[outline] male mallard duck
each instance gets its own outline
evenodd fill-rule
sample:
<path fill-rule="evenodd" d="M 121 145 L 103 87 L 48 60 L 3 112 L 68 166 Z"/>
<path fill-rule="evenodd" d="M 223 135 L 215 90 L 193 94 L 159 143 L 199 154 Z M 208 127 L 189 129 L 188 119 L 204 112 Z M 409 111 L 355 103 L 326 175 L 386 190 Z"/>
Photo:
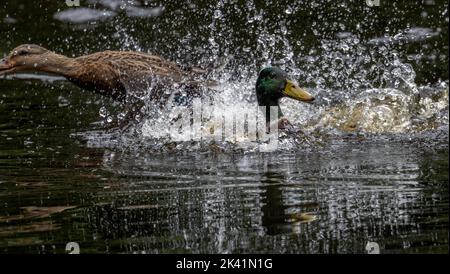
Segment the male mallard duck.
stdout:
<path fill-rule="evenodd" d="M 120 101 L 125 101 L 127 90 L 141 90 L 147 88 L 156 82 L 162 86 L 173 85 L 174 83 L 183 84 L 187 87 L 191 84 L 195 83 L 194 76 L 205 72 L 197 68 L 183 69 L 174 63 L 163 59 L 161 57 L 140 52 L 103 51 L 75 58 L 67 57 L 48 50 L 40 46 L 31 44 L 27 44 L 16 47 L 6 58 L 0 61 L 0 75 L 21 72 L 40 72 L 63 76 L 78 86 L 84 89 L 93 91 Z M 163 92 L 158 92 L 160 96 Z"/>
<path fill-rule="evenodd" d="M 277 119 L 278 123 L 278 128 L 282 129 L 290 126 L 289 121 L 284 117 L 279 104 L 279 100 L 284 97 L 288 97 L 299 101 L 308 102 L 314 101 L 314 98 L 305 90 L 299 87 L 293 81 L 288 79 L 287 74 L 281 69 L 274 67 L 265 67 L 259 74 L 256 84 L 256 91 L 258 106 L 265 106 L 266 122 L 274 122 L 272 116 L 272 121 L 270 115 L 270 107 L 273 106 L 277 107 L 278 111 Z"/>

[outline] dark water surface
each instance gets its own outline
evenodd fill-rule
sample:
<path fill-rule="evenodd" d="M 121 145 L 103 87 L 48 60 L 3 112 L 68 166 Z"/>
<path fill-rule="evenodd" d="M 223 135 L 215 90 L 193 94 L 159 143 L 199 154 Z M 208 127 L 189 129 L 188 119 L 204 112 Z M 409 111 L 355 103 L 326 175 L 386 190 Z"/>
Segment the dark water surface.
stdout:
<path fill-rule="evenodd" d="M 1 56 L 20 43 L 37 43 L 70 56 L 108 49 L 131 49 L 155 52 L 181 64 L 210 64 L 228 58 L 224 71 L 217 76 L 225 88 L 223 100 L 231 105 L 244 101 L 252 103 L 253 86 L 259 68 L 273 63 L 285 69 L 318 98 L 315 106 L 282 105 L 292 122 L 324 140 L 307 148 L 296 146 L 270 153 L 241 150 L 186 149 L 173 152 L 155 150 L 154 146 L 135 147 L 129 138 L 108 138 L 111 131 L 103 113 L 105 107 L 116 116 L 122 109 L 110 100 L 81 90 L 63 80 L 44 77 L 25 79 L 0 78 L 0 253 L 63 253 L 67 242 L 78 242 L 83 253 L 364 253 L 367 242 L 377 242 L 382 253 L 448 253 L 449 222 L 448 147 L 448 13 L 446 1 L 429 1 L 416 5 L 400 2 L 394 4 L 381 0 L 381 7 L 369 8 L 364 2 L 310 1 L 306 4 L 277 1 L 216 1 L 145 1 L 81 1 L 82 8 L 91 8 L 76 14 L 61 1 L 19 1 L 0 3 L 0 31 L 5 42 L 0 45 Z M 147 139 L 136 137 L 141 145 Z"/>
<path fill-rule="evenodd" d="M 269 153 L 206 153 L 166 154 L 140 153 L 87 147 L 79 138 L 70 137 L 71 133 L 90 128 L 89 122 L 97 118 L 82 114 L 86 121 L 79 122 L 78 106 L 90 100 L 90 96 L 70 97 L 71 105 L 58 103 L 59 91 L 43 91 L 41 84 L 14 83 L 3 96 L 0 112 L 1 137 L 0 142 L 0 195 L 1 203 L 0 226 L 0 244 L 2 252 L 27 253 L 63 253 L 65 244 L 70 241 L 78 242 L 83 252 L 136 252 L 159 253 L 187 252 L 226 253 L 236 252 L 305 253 L 364 253 L 367 241 L 377 241 L 382 253 L 448 253 L 448 147 L 444 144 L 436 147 L 420 146 L 413 142 L 375 141 L 352 138 L 320 150 L 305 152 L 300 151 Z M 88 108 L 97 109 L 94 101 Z"/>

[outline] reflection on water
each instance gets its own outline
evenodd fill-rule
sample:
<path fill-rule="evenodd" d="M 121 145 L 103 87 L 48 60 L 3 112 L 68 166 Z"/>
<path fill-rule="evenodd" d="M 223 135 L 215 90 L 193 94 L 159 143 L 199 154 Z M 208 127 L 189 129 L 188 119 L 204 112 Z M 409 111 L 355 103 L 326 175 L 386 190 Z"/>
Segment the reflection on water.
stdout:
<path fill-rule="evenodd" d="M 97 205 L 87 210 L 86 216 L 91 224 L 90 228 L 109 240 L 106 249 L 117 252 L 143 251 L 148 252 L 265 252 L 338 253 L 363 252 L 367 241 L 375 241 L 380 245 L 382 252 L 447 252 L 448 226 L 447 160 L 445 150 L 431 156 L 399 144 L 374 146 L 356 149 L 357 143 L 321 154 L 241 155 L 155 157 L 149 154 L 137 160 L 108 155 L 110 170 L 113 174 L 120 174 L 116 181 L 108 186 L 108 193 L 103 192 Z"/>
<path fill-rule="evenodd" d="M 276 253 L 364 253 L 368 241 L 379 243 L 381 253 L 423 253 L 448 252 L 448 147 L 445 140 L 433 149 L 418 146 L 413 142 L 366 141 L 353 138 L 315 150 L 260 154 L 223 153 L 154 154 L 143 151 L 139 153 L 117 150 L 88 148 L 76 138 L 62 138 L 72 131 L 69 123 L 77 119 L 48 121 L 44 119 L 54 109 L 35 109 L 27 121 L 20 123 L 20 131 L 6 126 L 7 121 L 20 119 L 17 113 L 7 111 L 3 104 L 0 124 L 5 125 L 2 130 L 0 166 L 0 198 L 2 205 L 0 216 L 0 252 L 29 253 L 64 253 L 65 244 L 70 241 L 79 242 L 82 253 L 122 252 L 129 253 L 233 253 L 237 252 Z M 30 130 L 42 118 L 41 128 Z M 78 110 L 74 107 L 67 110 L 73 114 Z"/>

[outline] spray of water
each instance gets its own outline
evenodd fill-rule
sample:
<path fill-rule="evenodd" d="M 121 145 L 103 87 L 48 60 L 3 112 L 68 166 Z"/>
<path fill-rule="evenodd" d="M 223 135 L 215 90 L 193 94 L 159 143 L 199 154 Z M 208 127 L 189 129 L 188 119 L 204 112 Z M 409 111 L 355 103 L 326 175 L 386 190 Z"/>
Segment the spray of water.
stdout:
<path fill-rule="evenodd" d="M 223 0 L 201 12 L 201 16 L 206 18 L 203 26 L 185 32 L 177 45 L 171 44 L 164 39 L 171 39 L 171 34 L 167 34 L 159 40 L 152 43 L 152 48 L 166 49 L 172 53 L 166 57 L 179 63 L 193 62 L 213 69 L 207 78 L 217 83 L 213 90 L 206 88 L 204 92 L 211 100 L 218 114 L 232 121 L 237 113 L 250 110 L 257 113 L 254 87 L 259 70 L 266 66 L 278 66 L 286 71 L 317 98 L 314 105 L 307 105 L 287 99 L 280 101 L 283 112 L 291 122 L 302 131 L 295 134 L 282 132 L 280 149 L 305 148 L 301 144 L 311 145 L 312 135 L 319 141 L 324 135 L 338 138 L 349 133 L 377 136 L 409 136 L 439 130 L 447 131 L 448 125 L 448 82 L 440 82 L 432 86 L 416 86 L 416 74 L 411 63 L 411 56 L 397 50 L 396 45 L 426 40 L 439 35 L 441 30 L 409 27 L 391 35 L 387 28 L 384 36 L 365 39 L 361 34 L 374 19 L 368 17 L 367 22 L 358 23 L 350 32 L 345 24 L 336 20 L 332 26 L 325 26 L 313 21 L 310 27 L 299 33 L 291 27 L 290 15 L 314 9 L 319 20 L 328 14 L 323 4 L 316 2 L 286 5 L 283 13 L 275 17 L 255 1 L 247 1 L 244 7 L 232 1 Z M 172 137 L 175 133 L 170 125 L 177 108 L 169 104 L 164 108 L 155 108 L 148 99 L 158 86 L 149 86 L 145 94 L 139 93 L 144 105 L 137 122 L 130 127 L 102 134 L 103 138 L 91 133 L 87 138 L 92 140 L 91 145 L 134 147 L 143 146 L 158 150 L 167 148 L 183 150 L 192 150 L 218 148 L 225 150 L 231 147 L 252 151 L 254 147 L 236 146 L 236 142 L 245 142 L 244 136 L 237 136 L 233 142 L 219 142 L 212 140 L 177 142 Z M 115 17 L 115 36 L 125 50 L 136 50 L 147 51 L 133 35 L 136 26 L 122 23 L 122 17 Z M 92 1 L 117 13 L 124 10 L 137 16 L 144 14 L 136 1 L 124 1 L 121 6 L 114 1 Z M 232 26 L 233 14 L 245 18 L 247 28 L 238 42 Z M 126 116 L 126 111 L 114 116 L 106 114 L 104 108 L 99 111 L 109 124 Z M 309 37 L 318 37 L 318 46 L 309 48 L 300 41 Z M 184 17 L 175 22 L 164 22 L 174 27 L 171 33 L 176 33 L 180 24 L 187 24 Z M 188 1 L 186 5 L 194 17 L 199 11 L 198 4 Z M 163 12 L 170 12 L 166 7 L 153 7 L 151 16 L 158 16 Z M 201 130 L 207 131 L 214 127 L 213 122 L 206 121 Z M 336 30 L 331 37 L 327 32 L 327 28 Z M 179 87 L 175 84 L 169 92 L 177 91 Z M 346 9 L 346 4 L 341 4 L 337 9 Z"/>

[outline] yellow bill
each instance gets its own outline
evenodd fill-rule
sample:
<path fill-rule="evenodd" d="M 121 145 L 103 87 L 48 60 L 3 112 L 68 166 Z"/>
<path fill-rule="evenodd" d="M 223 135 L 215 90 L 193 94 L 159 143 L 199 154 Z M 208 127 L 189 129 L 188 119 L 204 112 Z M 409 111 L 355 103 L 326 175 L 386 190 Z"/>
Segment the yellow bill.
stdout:
<path fill-rule="evenodd" d="M 283 92 L 287 97 L 300 101 L 307 102 L 311 103 L 310 102 L 314 101 L 314 97 L 305 90 L 297 86 L 293 81 L 289 80 L 287 80 L 287 82 Z"/>

